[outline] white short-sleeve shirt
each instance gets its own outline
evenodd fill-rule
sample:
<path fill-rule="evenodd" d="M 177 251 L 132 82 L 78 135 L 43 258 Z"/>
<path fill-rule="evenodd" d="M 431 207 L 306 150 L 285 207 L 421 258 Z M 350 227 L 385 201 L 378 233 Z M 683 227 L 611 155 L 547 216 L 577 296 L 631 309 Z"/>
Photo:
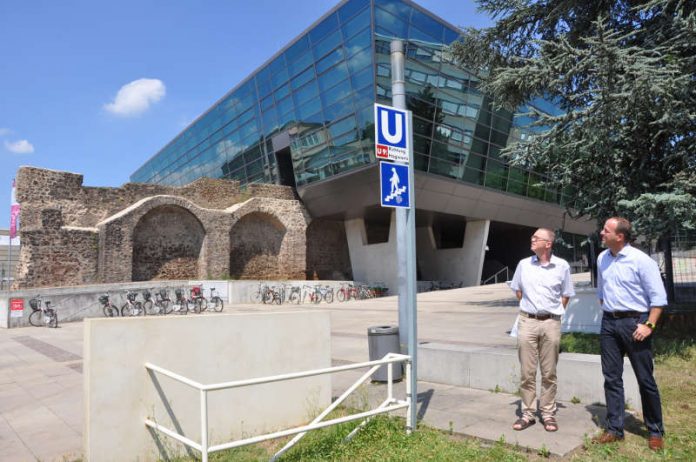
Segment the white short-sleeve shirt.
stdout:
<path fill-rule="evenodd" d="M 522 291 L 522 297 L 519 305 L 521 310 L 531 314 L 551 314 L 560 315 L 564 313 L 561 297 L 571 297 L 575 295 L 573 284 L 570 277 L 570 268 L 568 262 L 561 258 L 552 255 L 548 264 L 544 265 L 539 264 L 538 256 L 534 255 L 528 258 L 521 260 L 518 264 L 510 286 L 513 291 Z"/>

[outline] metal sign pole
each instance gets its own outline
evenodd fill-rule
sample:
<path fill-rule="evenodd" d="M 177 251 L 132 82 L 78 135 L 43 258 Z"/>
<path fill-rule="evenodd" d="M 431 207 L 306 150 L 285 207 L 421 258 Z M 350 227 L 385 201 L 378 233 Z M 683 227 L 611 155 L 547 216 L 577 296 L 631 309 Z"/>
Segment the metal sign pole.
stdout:
<path fill-rule="evenodd" d="M 409 209 L 396 208 L 397 259 L 399 271 L 399 327 L 400 345 L 403 352 L 405 345 L 412 362 L 411 373 L 409 377 L 412 403 L 410 410 L 411 431 L 416 428 L 417 404 L 417 340 L 416 277 L 415 226 L 415 218 L 416 214 L 413 163 L 412 117 L 409 111 L 407 120 L 409 172 L 408 177 L 408 190 L 411 200 Z M 404 54 L 403 41 L 395 40 L 390 44 L 392 77 L 392 103 L 395 108 L 407 110 L 404 73 Z"/>

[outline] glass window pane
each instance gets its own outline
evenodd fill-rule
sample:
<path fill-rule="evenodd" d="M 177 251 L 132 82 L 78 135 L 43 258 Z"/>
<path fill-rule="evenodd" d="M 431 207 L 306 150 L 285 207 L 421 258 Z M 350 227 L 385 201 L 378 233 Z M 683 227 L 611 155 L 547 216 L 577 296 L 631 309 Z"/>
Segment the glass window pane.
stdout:
<path fill-rule="evenodd" d="M 350 116 L 337 122 L 335 122 L 328 127 L 328 129 L 332 137 L 336 137 L 348 131 L 356 128 L 356 120 L 354 116 Z"/>
<path fill-rule="evenodd" d="M 321 111 L 321 100 L 318 98 L 314 98 L 298 108 L 298 115 L 302 121 L 306 121 L 307 117 Z"/>
<path fill-rule="evenodd" d="M 351 80 L 353 88 L 361 88 L 372 83 L 373 81 L 373 74 L 372 67 L 367 67 L 360 72 L 356 73 L 351 76 Z"/>
<path fill-rule="evenodd" d="M 290 111 L 294 108 L 293 99 L 289 97 L 282 100 L 277 103 L 277 107 L 279 114 L 284 114 Z"/>
<path fill-rule="evenodd" d="M 362 8 L 369 5 L 369 0 L 351 0 L 341 7 L 337 12 L 340 19 L 342 23 L 344 23 L 353 16 Z"/>
<path fill-rule="evenodd" d="M 307 52 L 294 60 L 290 62 L 289 67 L 290 75 L 295 75 L 301 72 L 310 66 L 313 62 L 313 57 L 311 52 Z"/>
<path fill-rule="evenodd" d="M 262 112 L 266 112 L 273 106 L 274 102 L 273 97 L 269 95 L 268 97 L 264 98 L 261 102 L 261 108 Z"/>
<path fill-rule="evenodd" d="M 308 82 L 314 78 L 314 68 L 309 68 L 291 80 L 291 84 L 293 89 L 297 89 L 301 87 Z"/>
<path fill-rule="evenodd" d="M 285 52 L 286 59 L 288 63 L 292 62 L 306 51 L 309 50 L 309 41 L 307 35 L 302 35 L 293 45 L 288 48 Z"/>
<path fill-rule="evenodd" d="M 338 27 L 338 22 L 337 15 L 334 13 L 328 17 L 319 24 L 312 29 L 309 33 L 309 37 L 312 44 L 315 44 L 331 32 Z"/>
<path fill-rule="evenodd" d="M 313 98 L 319 94 L 317 83 L 314 81 L 311 82 L 295 92 L 294 96 L 296 105 L 299 106 L 303 104 Z"/>
<path fill-rule="evenodd" d="M 371 37 L 370 30 L 371 29 L 367 28 L 353 37 L 345 41 L 344 45 L 347 51 L 347 55 L 352 55 L 365 48 L 369 47 L 371 43 Z"/>
<path fill-rule="evenodd" d="M 351 72 L 357 72 L 368 66 L 372 64 L 371 53 L 370 49 L 366 49 L 354 55 L 347 60 L 348 67 Z"/>
<path fill-rule="evenodd" d="M 345 37 L 350 37 L 360 30 L 370 25 L 370 8 L 364 10 L 359 14 L 348 22 L 343 24 L 342 29 Z"/>
<path fill-rule="evenodd" d="M 290 89 L 288 84 L 287 84 L 278 88 L 274 93 L 274 97 L 276 101 L 278 101 L 286 97 L 290 94 Z"/>
<path fill-rule="evenodd" d="M 340 45 L 342 39 L 340 30 L 336 30 L 336 31 L 330 34 L 324 39 L 319 43 L 313 47 L 313 50 L 315 59 L 318 59 L 325 55 L 330 51 Z"/>
<path fill-rule="evenodd" d="M 287 69 L 283 68 L 277 72 L 273 74 L 272 79 L 272 83 L 274 88 L 275 88 L 287 82 L 289 78 Z"/>
<path fill-rule="evenodd" d="M 375 8 L 375 22 L 376 26 L 384 29 L 389 32 L 384 35 L 393 36 L 399 38 L 406 38 L 408 31 L 408 24 L 403 20 L 379 8 Z"/>
<path fill-rule="evenodd" d="M 431 36 L 439 42 L 442 41 L 444 33 L 444 27 L 439 22 L 427 15 L 414 9 L 411 18 L 411 23 L 415 25 L 417 28 Z"/>
<path fill-rule="evenodd" d="M 411 15 L 412 8 L 400 0 L 375 0 L 375 5 L 380 7 L 394 15 L 406 21 L 408 21 Z"/>
<path fill-rule="evenodd" d="M 334 102 L 350 95 L 351 93 L 351 87 L 349 82 L 350 81 L 346 79 L 333 87 L 322 92 L 322 99 L 324 106 L 328 106 Z"/>
<path fill-rule="evenodd" d="M 319 75 L 343 59 L 343 48 L 338 48 L 332 52 L 325 57 L 320 60 L 316 63 L 316 71 Z"/>
<path fill-rule="evenodd" d="M 351 97 L 342 100 L 330 106 L 325 108 L 325 115 L 328 120 L 335 120 L 348 114 L 353 112 L 353 107 Z"/>
<path fill-rule="evenodd" d="M 348 69 L 345 63 L 340 63 L 340 64 L 331 69 L 322 75 L 319 76 L 317 80 L 322 91 L 324 91 L 329 88 L 333 86 L 340 81 L 346 79 L 348 76 Z"/>

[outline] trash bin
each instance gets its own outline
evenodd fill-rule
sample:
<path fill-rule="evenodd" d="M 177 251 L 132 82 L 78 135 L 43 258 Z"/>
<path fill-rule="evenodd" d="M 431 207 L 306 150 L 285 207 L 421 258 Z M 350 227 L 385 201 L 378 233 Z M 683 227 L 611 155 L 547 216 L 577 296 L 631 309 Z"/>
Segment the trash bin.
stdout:
<path fill-rule="evenodd" d="M 369 358 L 370 361 L 382 359 L 388 353 L 400 353 L 399 338 L 399 330 L 397 326 L 374 326 L 368 328 L 368 336 Z M 372 381 L 381 382 L 388 382 L 388 365 L 383 365 L 372 375 Z M 401 380 L 402 376 L 402 363 L 396 363 L 392 366 L 393 370 L 393 381 Z"/>

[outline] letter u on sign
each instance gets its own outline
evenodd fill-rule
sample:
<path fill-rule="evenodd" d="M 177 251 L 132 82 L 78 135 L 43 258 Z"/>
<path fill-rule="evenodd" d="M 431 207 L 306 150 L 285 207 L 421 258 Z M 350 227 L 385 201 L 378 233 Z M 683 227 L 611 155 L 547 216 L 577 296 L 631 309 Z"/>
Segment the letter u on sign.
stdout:
<path fill-rule="evenodd" d="M 376 122 L 378 128 L 377 132 L 378 138 L 377 142 L 384 145 L 401 148 L 406 148 L 406 122 L 405 111 L 385 106 L 377 105 L 376 110 L 377 113 Z"/>

